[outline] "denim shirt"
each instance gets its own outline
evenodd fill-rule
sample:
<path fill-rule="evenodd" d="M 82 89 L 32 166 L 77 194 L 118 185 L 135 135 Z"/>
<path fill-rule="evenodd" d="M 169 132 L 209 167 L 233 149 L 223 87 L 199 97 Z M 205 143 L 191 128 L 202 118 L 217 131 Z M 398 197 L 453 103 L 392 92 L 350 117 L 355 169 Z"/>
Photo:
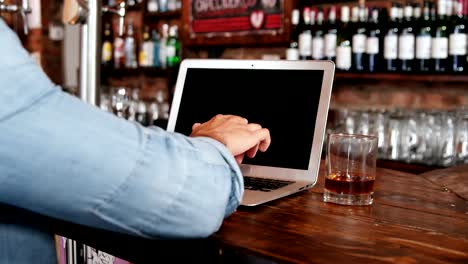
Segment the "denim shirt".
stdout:
<path fill-rule="evenodd" d="M 234 158 L 224 145 L 212 139 L 204 137 L 192 138 L 155 127 L 149 128 L 116 117 L 63 92 L 49 80 L 42 70 L 23 48 L 14 32 L 0 18 L 0 204 L 6 204 L 51 217 L 80 224 L 147 238 L 164 238 L 175 239 L 207 237 L 219 229 L 223 220 L 237 208 L 243 194 L 243 182 L 240 170 Z M 47 234 L 32 225 L 23 224 L 28 220 L 22 219 L 22 224 L 11 219 L 4 220 L 0 213 L 0 263 L 56 263 L 52 234 Z"/>

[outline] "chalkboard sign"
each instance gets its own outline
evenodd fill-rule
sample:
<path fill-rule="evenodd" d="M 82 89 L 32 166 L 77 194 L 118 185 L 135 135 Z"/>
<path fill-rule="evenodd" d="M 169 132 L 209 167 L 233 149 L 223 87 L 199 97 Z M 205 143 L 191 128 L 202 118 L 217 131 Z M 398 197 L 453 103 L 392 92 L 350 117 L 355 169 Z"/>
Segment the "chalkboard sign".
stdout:
<path fill-rule="evenodd" d="M 188 4 L 184 6 L 184 20 L 186 36 L 184 41 L 188 44 L 202 45 L 231 44 L 250 44 L 280 42 L 285 42 L 286 32 L 290 32 L 287 27 L 289 21 L 287 18 L 291 9 L 291 1 L 279 0 L 190 0 Z"/>

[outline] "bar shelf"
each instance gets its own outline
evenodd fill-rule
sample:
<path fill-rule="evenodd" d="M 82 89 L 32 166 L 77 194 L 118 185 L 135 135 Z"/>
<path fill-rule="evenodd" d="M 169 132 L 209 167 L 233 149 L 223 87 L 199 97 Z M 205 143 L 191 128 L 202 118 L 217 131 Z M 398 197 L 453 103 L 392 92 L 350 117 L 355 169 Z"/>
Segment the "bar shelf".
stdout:
<path fill-rule="evenodd" d="M 152 67 L 127 68 L 106 68 L 102 67 L 101 70 L 103 76 L 123 78 L 127 76 L 133 76 L 144 75 L 150 77 L 168 77 L 173 75 L 173 74 L 178 72 L 178 68 L 165 68 L 167 69 Z"/>
<path fill-rule="evenodd" d="M 181 10 L 177 10 L 173 11 L 157 12 L 147 12 L 143 15 L 148 18 L 169 19 L 173 19 L 181 17 Z"/>
<path fill-rule="evenodd" d="M 390 81 L 413 82 L 435 82 L 458 83 L 468 83 L 468 75 L 465 73 L 454 75 L 456 74 L 422 74 L 388 73 L 365 73 L 343 72 L 337 72 L 335 75 L 335 80 L 340 81 L 361 81 L 359 82 L 368 81 Z"/>

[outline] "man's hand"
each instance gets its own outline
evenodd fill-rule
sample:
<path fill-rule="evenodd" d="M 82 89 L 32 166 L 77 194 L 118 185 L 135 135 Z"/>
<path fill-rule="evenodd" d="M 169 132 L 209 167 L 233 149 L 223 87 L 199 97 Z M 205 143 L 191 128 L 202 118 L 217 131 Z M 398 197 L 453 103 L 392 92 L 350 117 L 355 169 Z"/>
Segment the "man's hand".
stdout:
<path fill-rule="evenodd" d="M 261 127 L 261 125 L 253 123 L 249 124 L 247 119 L 238 116 L 230 115 L 217 115 L 205 123 L 195 123 L 192 128 L 191 137 L 203 136 L 212 138 L 224 144 L 231 152 L 235 156 L 236 160 L 239 164 L 241 163 L 245 154 L 250 158 L 254 158 L 258 150 L 265 152 L 268 148 L 271 142 L 269 130 Z"/>

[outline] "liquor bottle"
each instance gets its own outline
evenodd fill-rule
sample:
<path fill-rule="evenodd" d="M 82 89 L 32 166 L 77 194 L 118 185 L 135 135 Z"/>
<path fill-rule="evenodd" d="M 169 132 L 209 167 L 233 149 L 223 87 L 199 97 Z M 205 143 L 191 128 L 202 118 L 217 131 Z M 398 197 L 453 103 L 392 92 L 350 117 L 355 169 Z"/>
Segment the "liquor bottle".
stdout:
<path fill-rule="evenodd" d="M 399 4 L 393 2 L 390 12 L 390 20 L 386 34 L 384 38 L 384 70 L 390 72 L 395 72 L 399 69 L 398 56 L 398 46 L 399 24 Z"/>
<path fill-rule="evenodd" d="M 465 1 L 460 0 L 454 4 L 456 11 L 452 19 L 450 28 L 449 43 L 449 59 L 452 71 L 457 73 L 466 70 L 467 48 L 467 42 L 468 24 L 465 16 L 464 11 L 467 7 L 464 7 Z"/>
<path fill-rule="evenodd" d="M 169 25 L 167 24 L 163 24 L 161 30 L 160 48 L 159 51 L 159 57 L 161 68 L 166 69 L 167 67 L 167 45 Z"/>
<path fill-rule="evenodd" d="M 302 32 L 299 36 L 299 56 L 300 60 L 311 60 L 312 58 L 312 35 L 310 23 L 311 21 L 311 12 L 310 8 L 306 7 L 307 8 L 304 8 L 302 16 L 303 22 L 301 25 Z"/>
<path fill-rule="evenodd" d="M 158 0 L 148 0 L 147 3 L 147 8 L 148 12 L 158 12 L 159 10 L 159 4 Z"/>
<path fill-rule="evenodd" d="M 447 71 L 448 59 L 448 34 L 447 29 L 448 23 L 446 14 L 447 14 L 446 9 L 447 5 L 445 0 L 438 0 L 437 12 L 438 14 L 433 32 L 432 39 L 432 45 L 431 56 L 433 60 L 433 69 L 435 72 L 442 73 Z"/>
<path fill-rule="evenodd" d="M 328 16 L 328 20 L 326 28 L 325 41 L 325 46 L 324 51 L 325 59 L 329 60 L 336 61 L 337 34 L 339 32 L 337 31 L 336 14 L 336 8 L 335 6 L 331 6 L 329 10 Z"/>
<path fill-rule="evenodd" d="M 366 56 L 367 56 L 366 51 L 367 26 L 366 19 L 366 14 L 365 7 L 361 6 L 359 9 L 359 21 L 355 25 L 354 33 L 352 39 L 352 65 L 354 71 L 361 72 L 365 70 L 365 61 L 367 61 Z"/>
<path fill-rule="evenodd" d="M 446 12 L 446 16 L 449 21 L 452 17 L 453 16 L 455 16 L 454 8 L 455 2 L 458 0 L 445 0 Z"/>
<path fill-rule="evenodd" d="M 411 5 L 407 3 L 404 9 L 404 21 L 403 21 L 399 37 L 399 45 L 398 56 L 400 63 L 400 70 L 403 72 L 409 72 L 413 71 L 414 67 L 415 49 L 415 34 L 413 20 L 412 18 L 413 14 L 413 9 Z"/>
<path fill-rule="evenodd" d="M 159 0 L 159 11 L 162 12 L 167 12 L 168 10 L 168 0 Z"/>
<path fill-rule="evenodd" d="M 169 37 L 167 41 L 166 51 L 167 53 L 167 66 L 171 68 L 173 67 L 177 67 L 180 62 L 181 58 L 180 55 L 180 41 L 178 38 L 178 25 L 174 25 L 170 27 L 169 32 Z"/>
<path fill-rule="evenodd" d="M 366 63 L 368 72 L 377 72 L 381 70 L 382 62 L 382 51 L 381 25 L 379 22 L 379 8 L 373 8 L 371 12 L 371 18 L 368 24 L 367 36 L 366 43 L 366 55 L 367 61 Z"/>
<path fill-rule="evenodd" d="M 175 11 L 177 9 L 177 5 L 176 0 L 168 0 L 167 3 L 167 7 L 168 11 Z"/>
<path fill-rule="evenodd" d="M 348 6 L 344 5 L 341 7 L 340 18 L 340 23 L 339 30 L 337 36 L 336 61 L 336 67 L 338 71 L 347 71 L 351 70 L 352 62 L 351 33 L 349 20 L 350 10 Z"/>
<path fill-rule="evenodd" d="M 113 63 L 113 32 L 112 27 L 110 23 L 106 22 L 104 28 L 104 35 L 102 41 L 102 66 L 107 68 L 112 67 Z"/>
<path fill-rule="evenodd" d="M 290 43 L 288 48 L 286 51 L 286 59 L 289 60 L 299 60 L 299 38 L 300 30 L 299 26 L 300 16 L 300 12 L 297 8 L 292 11 L 291 18 L 291 24 L 290 39 Z"/>
<path fill-rule="evenodd" d="M 153 29 L 152 32 L 153 50 L 153 67 L 159 68 L 161 67 L 160 60 L 160 40 L 159 35 L 157 31 Z"/>
<path fill-rule="evenodd" d="M 134 33 L 133 22 L 131 19 L 128 23 L 126 36 L 125 41 L 125 49 L 124 49 L 126 61 L 125 59 L 125 66 L 128 68 L 137 68 L 138 66 L 137 62 L 136 49 L 136 42 L 134 37 Z"/>
<path fill-rule="evenodd" d="M 125 67 L 126 58 L 125 57 L 125 44 L 124 35 L 119 32 L 119 33 L 116 38 L 115 36 L 114 43 L 114 67 L 117 68 L 121 68 Z M 123 34 L 123 29 L 122 32 Z"/>
<path fill-rule="evenodd" d="M 419 72 L 426 73 L 431 71 L 431 40 L 432 28 L 431 13 L 432 3 L 426 0 L 424 2 L 423 13 L 421 17 L 416 21 L 417 25 L 416 47 L 416 57 L 415 70 Z"/>
<path fill-rule="evenodd" d="M 357 6 L 353 6 L 351 10 L 351 21 L 350 25 L 353 29 L 358 24 L 359 20 L 359 7 Z"/>
<path fill-rule="evenodd" d="M 413 6 L 413 20 L 416 24 L 418 22 L 421 17 L 421 7 L 419 3 L 414 3 Z"/>
<path fill-rule="evenodd" d="M 324 19 L 324 15 L 323 11 L 320 7 L 317 12 L 316 24 L 315 25 L 312 38 L 312 58 L 315 60 L 322 60 L 324 57 L 324 35 L 325 33 L 323 21 Z M 311 19 L 312 22 L 315 19 Z"/>
<path fill-rule="evenodd" d="M 153 42 L 150 35 L 149 27 L 145 25 L 143 35 L 143 41 L 142 41 L 140 50 L 139 55 L 139 63 L 140 67 L 149 67 L 153 66 L 154 46 Z"/>

